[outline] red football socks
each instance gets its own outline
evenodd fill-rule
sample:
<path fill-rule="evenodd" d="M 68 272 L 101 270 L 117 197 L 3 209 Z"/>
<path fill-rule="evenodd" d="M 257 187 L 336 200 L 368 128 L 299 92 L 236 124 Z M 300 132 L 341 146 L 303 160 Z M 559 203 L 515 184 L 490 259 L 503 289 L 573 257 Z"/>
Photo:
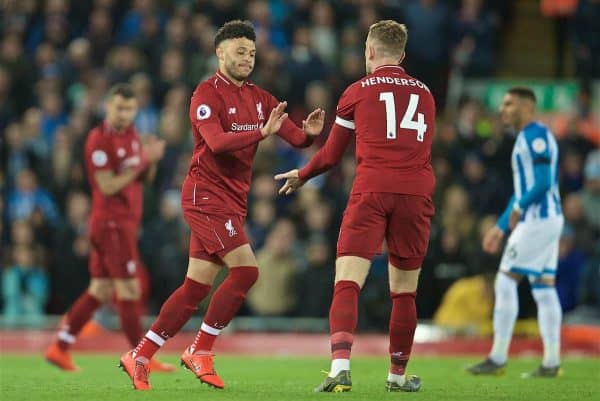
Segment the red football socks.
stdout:
<path fill-rule="evenodd" d="M 358 299 L 360 291 L 360 286 L 354 281 L 341 280 L 335 284 L 333 298 L 329 314 L 332 359 L 350 359 L 353 336 L 357 323 L 358 315 Z"/>
<path fill-rule="evenodd" d="M 140 300 L 119 300 L 117 302 L 119 315 L 122 329 L 124 332 L 130 344 L 135 347 L 142 338 L 142 333 L 140 306 Z"/>
<path fill-rule="evenodd" d="M 410 357 L 414 335 L 417 324 L 417 317 L 415 299 L 416 293 L 412 293 L 391 293 L 392 301 L 392 308 L 389 325 L 389 336 L 390 340 L 389 349 L 391 362 L 390 373 L 404 376 L 407 363 Z"/>
<path fill-rule="evenodd" d="M 222 329 L 227 326 L 236 314 L 241 306 L 249 290 L 256 281 L 258 277 L 258 268 L 254 266 L 242 266 L 230 268 L 229 274 L 213 295 L 207 311 L 201 328 L 192 346 L 192 351 L 203 351 L 207 352 L 211 351 L 216 338 Z"/>
<path fill-rule="evenodd" d="M 58 344 L 60 348 L 67 349 L 75 342 L 75 338 L 79 333 L 83 327 L 91 318 L 96 309 L 101 305 L 100 301 L 86 291 L 81 295 L 73 305 L 67 314 L 66 321 L 63 327 L 59 332 L 58 337 Z"/>
<path fill-rule="evenodd" d="M 176 335 L 194 313 L 197 309 L 197 305 L 207 296 L 210 290 L 211 286 L 206 284 L 200 283 L 186 277 L 183 284 L 166 300 L 161 309 L 159 315 L 144 338 L 140 342 L 134 351 L 135 356 L 141 356 L 151 359 L 156 351 L 162 346 L 167 339 Z"/>

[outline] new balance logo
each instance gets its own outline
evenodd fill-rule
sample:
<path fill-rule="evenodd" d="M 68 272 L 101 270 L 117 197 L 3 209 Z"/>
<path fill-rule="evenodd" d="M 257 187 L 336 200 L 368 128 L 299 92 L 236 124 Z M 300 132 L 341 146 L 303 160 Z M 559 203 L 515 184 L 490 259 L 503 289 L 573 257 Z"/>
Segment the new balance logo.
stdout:
<path fill-rule="evenodd" d="M 234 107 L 230 107 L 228 111 L 228 113 L 229 115 L 236 114 L 236 108 Z"/>
<path fill-rule="evenodd" d="M 230 237 L 237 235 L 237 233 L 231 219 L 229 219 L 225 224 L 225 229 L 227 230 Z"/>

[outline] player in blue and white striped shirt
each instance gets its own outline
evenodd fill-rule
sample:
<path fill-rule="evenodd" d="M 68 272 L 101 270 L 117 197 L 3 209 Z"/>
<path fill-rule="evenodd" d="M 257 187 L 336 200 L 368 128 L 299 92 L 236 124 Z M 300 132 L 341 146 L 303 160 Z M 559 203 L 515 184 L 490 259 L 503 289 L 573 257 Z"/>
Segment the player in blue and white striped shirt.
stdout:
<path fill-rule="evenodd" d="M 544 347 L 544 356 L 541 366 L 529 377 L 556 377 L 560 371 L 560 331 L 562 312 L 555 286 L 555 277 L 557 265 L 559 240 L 564 221 L 561 209 L 558 182 L 558 146 L 554 137 L 547 127 L 534 121 L 536 99 L 533 92 L 526 88 L 513 88 L 505 95 L 500 110 L 502 122 L 518 131 L 511 158 L 513 175 L 514 193 L 506 209 L 495 226 L 486 233 L 483 242 L 485 252 L 496 253 L 506 232 L 512 230 L 505 247 L 495 285 L 494 332 L 494 342 L 490 355 L 485 361 L 470 367 L 468 371 L 474 374 L 502 374 L 508 358 L 508 350 L 518 312 L 517 284 L 524 275 L 530 279 L 532 291 L 538 310 L 538 322 Z"/>

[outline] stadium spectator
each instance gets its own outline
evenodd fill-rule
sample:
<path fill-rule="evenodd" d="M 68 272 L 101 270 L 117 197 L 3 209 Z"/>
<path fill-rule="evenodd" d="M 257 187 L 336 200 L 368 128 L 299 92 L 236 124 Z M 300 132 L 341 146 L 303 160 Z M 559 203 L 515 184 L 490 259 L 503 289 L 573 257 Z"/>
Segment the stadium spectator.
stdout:
<path fill-rule="evenodd" d="M 58 225 L 60 217 L 58 210 L 54 201 L 49 193 L 38 185 L 37 178 L 31 170 L 27 169 L 22 169 L 18 174 L 16 178 L 15 188 L 8 196 L 8 201 L 7 208 L 9 223 L 19 219 L 29 219 L 37 209 L 41 212 L 43 218 L 47 220 L 54 226 Z"/>
<path fill-rule="evenodd" d="M 494 292 L 493 287 L 494 276 L 490 271 L 489 273 L 461 278 L 454 282 L 448 289 L 444 295 L 438 308 L 435 313 L 433 320 L 436 325 L 450 329 L 454 332 L 464 334 L 471 334 L 478 333 L 485 329 L 491 322 L 491 318 L 493 307 Z"/>
<path fill-rule="evenodd" d="M 577 75 L 584 81 L 600 77 L 600 25 L 597 23 L 600 18 L 600 3 L 596 0 L 579 0 L 573 23 L 573 40 L 576 65 L 577 71 Z"/>
<path fill-rule="evenodd" d="M 292 222 L 286 219 L 280 219 L 275 224 L 268 235 L 263 248 L 256 254 L 260 273 L 259 277 L 252 289 L 248 292 L 247 303 L 254 313 L 261 316 L 277 316 L 289 314 L 294 310 L 298 301 L 295 285 L 299 267 L 298 256 L 295 251 L 296 245 L 296 238 L 295 228 Z"/>
<path fill-rule="evenodd" d="M 423 79 L 434 86 L 438 100 L 438 127 L 433 144 L 432 161 L 437 180 L 434 202 L 440 212 L 432 227 L 432 253 L 425 262 L 424 277 L 440 296 L 425 306 L 425 297 L 419 297 L 419 315 L 431 319 L 444 288 L 455 282 L 434 271 L 442 271 L 444 252 L 439 252 L 443 235 L 453 236 L 470 226 L 457 245 L 468 274 L 477 274 L 494 263 L 479 253 L 475 231 L 490 214 L 497 214 L 492 188 L 497 199 L 505 199 L 513 186 L 508 162 L 514 138 L 504 133 L 493 110 L 489 109 L 491 93 L 457 93 L 458 109 L 445 108 L 436 92 L 443 92 L 449 50 L 465 38 L 474 38 L 475 49 L 465 65 L 467 76 L 481 67 L 480 62 L 496 61 L 483 77 L 493 79 L 495 71 L 503 68 L 497 43 L 508 37 L 512 2 L 467 0 L 450 2 L 430 0 L 364 2 L 323 0 L 293 2 L 218 0 L 164 2 L 153 0 L 122 2 L 111 0 L 77 1 L 54 0 L 46 2 L 28 0 L 1 2 L 0 45 L 0 186 L 5 266 L 11 262 L 7 255 L 14 244 L 10 234 L 17 178 L 22 171 L 34 172 L 38 188 L 57 215 L 66 217 L 56 225 L 41 205 L 31 208 L 31 197 L 17 208 L 28 207 L 28 226 L 35 225 L 36 248 L 43 248 L 40 264 L 47 268 L 51 283 L 46 312 L 60 315 L 87 281 L 87 272 L 79 267 L 88 255 L 78 224 L 69 222 L 72 204 L 83 204 L 81 193 L 89 193 L 83 166 L 83 147 L 88 131 L 104 117 L 102 106 L 106 91 L 116 80 L 137 79 L 142 100 L 150 106 L 140 119 L 143 129 L 164 138 L 168 144 L 153 187 L 144 194 L 148 207 L 142 224 L 145 243 L 162 227 L 181 227 L 166 236 L 159 269 L 166 284 L 178 282 L 182 271 L 165 267 L 187 260 L 187 230 L 165 218 L 161 205 L 167 191 L 180 188 L 189 166 L 192 144 L 187 114 L 193 88 L 217 69 L 213 38 L 217 27 L 227 20 L 249 17 L 250 8 L 262 41 L 251 80 L 280 98 L 294 101 L 287 108 L 298 125 L 307 111 L 319 106 L 326 109 L 325 133 L 336 116 L 331 100 L 338 98 L 344 88 L 364 74 L 364 30 L 374 18 L 405 15 L 409 26 L 408 72 L 436 73 L 440 84 Z M 291 151 L 274 137 L 260 143 L 254 165 L 259 197 L 251 193 L 247 223 L 254 250 L 261 251 L 270 228 L 284 215 L 291 215 L 304 253 L 300 275 L 326 280 L 332 269 L 317 241 L 334 242 L 356 168 L 351 148 L 338 167 L 314 180 L 297 197 L 271 200 L 276 188 L 266 184 L 275 173 L 304 165 L 316 150 Z M 575 241 L 592 264 L 600 236 L 598 191 L 593 167 L 586 168 L 587 155 L 600 145 L 599 117 L 594 107 L 598 95 L 590 81 L 581 85 L 571 107 L 539 116 L 551 123 L 560 141 L 560 177 L 565 218 L 575 231 Z M 598 48 L 598 0 L 580 0 L 569 37 L 576 62 L 576 79 L 587 80 L 597 72 Z M 330 301 L 331 292 L 316 285 L 311 293 L 315 314 Z M 149 311 L 155 315 L 167 292 L 155 283 Z M 328 213 L 327 223 L 314 230 L 307 227 L 308 218 L 320 221 Z M 329 213 L 307 210 L 325 201 L 330 207 Z M 361 309 L 361 321 L 380 329 L 377 317 L 365 318 Z M 456 197 L 447 217 L 444 199 Z M 151 269 L 155 269 L 153 256 L 144 256 Z M 308 313 L 309 308 L 296 309 L 288 315 Z M 422 62 L 424 56 L 441 62 Z M 69 272 L 69 289 L 63 277 Z M 585 280 L 597 292 L 594 281 Z M 316 141 L 320 146 L 326 135 Z"/>
<path fill-rule="evenodd" d="M 560 78 L 564 75 L 565 55 L 567 48 L 568 31 L 570 20 L 576 11 L 578 4 L 581 0 L 542 0 L 540 3 L 541 12 L 545 16 L 552 19 L 554 31 L 555 69 L 554 73 L 556 78 Z"/>
<path fill-rule="evenodd" d="M 449 10 L 444 2 L 436 0 L 419 0 L 409 2 L 405 10 L 405 19 L 411 38 L 407 44 L 407 54 L 405 63 L 407 67 L 407 72 L 417 74 L 416 78 L 426 82 L 432 91 L 436 100 L 436 104 L 443 104 L 443 95 L 445 82 L 444 75 L 448 63 L 449 25 Z"/>
<path fill-rule="evenodd" d="M 595 239 L 599 236 L 590 225 L 587 220 L 584 213 L 583 199 L 581 191 L 576 193 L 571 193 L 565 196 L 562 203 L 563 208 L 563 212 L 565 219 L 565 223 L 572 227 L 574 234 L 575 242 L 589 257 L 594 253 Z"/>
<path fill-rule="evenodd" d="M 178 191 L 169 190 L 162 193 L 158 215 L 148 221 L 140 239 L 140 251 L 150 272 L 152 294 L 151 309 L 156 310 L 179 284 L 181 274 L 184 274 L 183 268 L 186 262 L 185 253 L 188 238 L 182 218 L 181 209 Z"/>
<path fill-rule="evenodd" d="M 17 244 L 11 249 L 13 263 L 4 269 L 2 273 L 2 290 L 4 306 L 3 312 L 8 326 L 18 325 L 23 326 L 38 326 L 45 320 L 45 305 L 49 295 L 49 283 L 46 270 L 37 263 L 34 249 L 30 246 L 23 244 Z"/>
<path fill-rule="evenodd" d="M 91 247 L 88 237 L 88 221 L 91 204 L 90 198 L 87 194 L 77 191 L 68 192 L 65 200 L 66 206 L 65 219 L 55 232 L 52 242 L 54 257 L 51 263 L 50 275 L 52 292 L 51 300 L 53 307 L 59 310 L 66 310 L 77 298 L 85 288 L 85 285 L 89 279 L 89 274 L 87 270 L 87 262 L 90 255 Z M 64 280 L 67 276 L 70 280 Z"/>
<path fill-rule="evenodd" d="M 331 304 L 331 283 L 334 279 L 334 261 L 332 247 L 325 237 L 315 234 L 310 237 L 303 243 L 303 247 L 306 251 L 306 267 L 297 275 L 297 288 L 298 294 L 297 299 L 302 301 L 297 304 L 296 315 L 311 317 L 327 317 L 330 304 Z"/>
<path fill-rule="evenodd" d="M 585 216 L 587 221 L 593 228 L 597 234 L 600 229 L 600 213 L 597 212 L 600 210 L 600 150 L 596 150 L 596 151 L 589 153 L 586 160 L 584 173 L 585 179 L 584 189 L 582 193 L 582 198 Z"/>
<path fill-rule="evenodd" d="M 586 264 L 586 258 L 579 245 L 575 243 L 575 233 L 572 227 L 565 225 L 561 237 L 559 245 L 559 255 L 557 271 L 556 286 L 560 302 L 563 312 L 568 312 L 574 309 L 578 302 L 582 285 L 581 281 L 581 277 Z"/>
<path fill-rule="evenodd" d="M 492 75 L 496 66 L 496 58 L 495 60 L 498 18 L 492 11 L 485 8 L 484 0 L 462 0 L 461 5 L 453 20 L 451 32 L 454 49 L 453 60 L 461 69 L 465 77 L 480 77 Z"/>

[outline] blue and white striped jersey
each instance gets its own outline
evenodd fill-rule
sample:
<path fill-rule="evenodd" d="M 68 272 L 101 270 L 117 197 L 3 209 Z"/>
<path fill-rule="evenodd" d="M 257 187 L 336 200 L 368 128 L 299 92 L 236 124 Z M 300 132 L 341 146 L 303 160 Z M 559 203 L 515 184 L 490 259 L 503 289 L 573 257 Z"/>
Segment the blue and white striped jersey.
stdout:
<path fill-rule="evenodd" d="M 560 200 L 558 177 L 558 167 L 559 151 L 557 143 L 553 135 L 548 128 L 537 122 L 532 122 L 523 128 L 517 137 L 513 149 L 511 162 L 513 174 L 514 196 L 514 201 L 518 202 L 524 213 L 521 221 L 541 220 L 562 215 Z"/>

